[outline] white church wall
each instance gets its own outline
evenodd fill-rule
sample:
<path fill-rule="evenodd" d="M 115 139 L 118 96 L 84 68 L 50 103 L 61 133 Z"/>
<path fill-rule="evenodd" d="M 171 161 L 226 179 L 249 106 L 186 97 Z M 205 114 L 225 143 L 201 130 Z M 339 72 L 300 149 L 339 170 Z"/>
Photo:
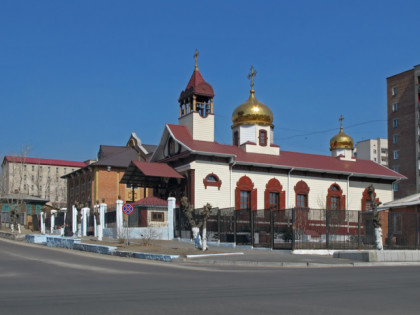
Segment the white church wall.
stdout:
<path fill-rule="evenodd" d="M 368 182 L 350 181 L 350 193 L 353 198 L 349 199 L 349 209 L 354 210 L 361 210 L 362 199 L 364 190 L 372 183 L 375 188 L 376 198 L 379 198 L 379 201 L 383 203 L 388 202 L 393 200 L 392 184 L 386 184 L 380 183 L 380 184 L 372 182 Z"/>
<path fill-rule="evenodd" d="M 230 172 L 228 164 L 221 163 L 201 162 L 198 161 L 191 163 L 191 168 L 195 169 L 195 208 L 202 208 L 206 203 L 210 203 L 213 207 L 226 208 L 230 207 Z M 209 186 L 205 187 L 203 181 L 210 173 L 215 173 L 222 182 L 220 189 L 215 186 Z"/>
<path fill-rule="evenodd" d="M 380 184 L 368 182 L 357 182 L 350 180 L 350 186 L 347 188 L 347 179 L 340 179 L 324 177 L 308 177 L 294 176 L 292 171 L 290 178 L 290 183 L 288 183 L 289 178 L 287 174 L 278 174 L 259 172 L 233 171 L 231 181 L 230 169 L 228 164 L 221 163 L 201 162 L 196 161 L 191 163 L 190 167 L 195 170 L 195 206 L 198 208 L 203 206 L 208 202 L 214 207 L 224 208 L 235 207 L 235 189 L 240 178 L 244 176 L 248 176 L 254 184 L 254 189 L 257 189 L 257 209 L 265 209 L 265 191 L 268 181 L 274 178 L 278 180 L 282 186 L 285 192 L 285 204 L 286 208 L 292 208 L 296 206 L 296 196 L 294 188 L 297 183 L 302 180 L 308 185 L 310 189 L 308 197 L 308 207 L 314 209 L 325 209 L 328 190 L 332 184 L 338 184 L 346 197 L 346 206 L 350 210 L 361 210 L 361 203 L 364 189 L 371 184 L 374 184 L 377 196 L 382 203 L 393 200 L 392 184 Z M 216 174 L 222 182 L 220 189 L 214 186 L 204 186 L 203 179 L 211 173 Z"/>
<path fill-rule="evenodd" d="M 299 181 L 303 180 L 308 185 L 310 190 L 308 196 L 308 207 L 315 209 L 326 209 L 326 199 L 328 194 L 328 190 L 332 184 L 338 184 L 343 191 L 343 194 L 346 195 L 347 193 L 346 191 L 347 185 L 345 180 L 337 180 L 339 179 L 324 177 L 326 178 L 312 177 L 303 177 L 293 176 L 292 172 L 290 183 L 290 207 L 296 207 L 296 194 L 294 188 Z"/>

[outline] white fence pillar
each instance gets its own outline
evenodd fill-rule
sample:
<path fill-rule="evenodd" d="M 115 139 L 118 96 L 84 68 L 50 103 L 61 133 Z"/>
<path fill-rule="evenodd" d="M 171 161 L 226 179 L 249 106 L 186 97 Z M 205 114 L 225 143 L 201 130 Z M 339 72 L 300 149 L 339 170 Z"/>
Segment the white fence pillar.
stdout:
<path fill-rule="evenodd" d="M 174 215 L 175 203 L 176 199 L 173 197 L 169 197 L 168 200 L 168 240 L 170 240 L 174 239 Z"/>
<path fill-rule="evenodd" d="M 117 200 L 116 203 L 116 232 L 117 238 L 124 238 L 123 227 L 123 211 L 122 213 L 123 201 L 121 200 Z"/>
<path fill-rule="evenodd" d="M 57 211 L 58 210 L 51 210 L 50 225 L 50 233 L 52 234 L 54 230 L 55 222 L 55 218 Z"/>
<path fill-rule="evenodd" d="M 73 235 L 76 235 L 77 229 L 77 209 L 75 205 L 73 205 L 72 208 L 72 214 L 71 212 L 72 218 L 72 229 Z"/>
<path fill-rule="evenodd" d="M 96 237 L 98 236 L 98 232 L 96 216 L 95 214 L 98 210 L 99 212 L 99 205 L 94 205 L 93 214 L 94 214 L 93 219 L 94 223 L 93 221 L 94 236 Z"/>
<path fill-rule="evenodd" d="M 44 235 L 45 233 L 45 216 L 44 218 L 45 212 L 41 211 L 40 217 L 41 233 L 42 234 Z"/>
<path fill-rule="evenodd" d="M 82 234 L 83 236 L 87 236 L 87 230 L 88 226 L 87 225 L 87 221 L 90 211 L 90 209 L 86 207 L 81 209 L 82 213 Z"/>
<path fill-rule="evenodd" d="M 107 204 L 103 203 L 101 203 L 99 207 L 99 211 L 100 225 L 98 225 L 98 240 L 102 240 L 103 238 L 103 230 L 105 226 L 105 214 L 107 210 Z"/>

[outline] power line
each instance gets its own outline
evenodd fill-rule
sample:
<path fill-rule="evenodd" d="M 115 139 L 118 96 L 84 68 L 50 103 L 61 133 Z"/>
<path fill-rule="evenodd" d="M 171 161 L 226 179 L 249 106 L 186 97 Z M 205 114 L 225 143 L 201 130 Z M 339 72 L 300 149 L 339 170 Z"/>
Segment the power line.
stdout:
<path fill-rule="evenodd" d="M 279 137 L 279 140 L 284 140 L 291 139 L 299 137 L 305 137 L 314 135 L 319 134 L 327 133 L 338 130 L 336 129 L 338 128 L 334 128 L 330 129 L 317 131 L 314 131 L 302 134 L 295 135 L 287 137 Z M 346 125 L 346 129 L 350 129 L 355 127 L 372 123 L 381 122 L 385 122 L 388 120 L 371 120 L 363 122 L 362 122 L 355 124 L 347 126 Z M 284 130 L 289 130 L 286 128 L 278 128 Z"/>

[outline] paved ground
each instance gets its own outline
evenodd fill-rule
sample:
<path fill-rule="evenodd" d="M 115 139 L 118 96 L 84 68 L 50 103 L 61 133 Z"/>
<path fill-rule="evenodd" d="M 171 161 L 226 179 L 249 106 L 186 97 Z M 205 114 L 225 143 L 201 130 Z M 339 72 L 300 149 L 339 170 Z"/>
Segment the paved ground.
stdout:
<path fill-rule="evenodd" d="M 418 314 L 418 295 L 420 279 L 420 267 L 386 267 L 356 268 L 343 266 L 343 268 L 280 268 L 270 267 L 206 265 L 183 263 L 150 262 L 142 259 L 124 258 L 50 247 L 0 239 L 0 314 L 102 314 L 210 314 L 350 314 Z M 284 253 L 274 253 L 259 251 L 252 251 L 266 259 L 270 256 L 284 258 Z"/>
<path fill-rule="evenodd" d="M 191 263 L 223 264 L 244 265 L 259 265 L 266 266 L 273 265 L 286 266 L 286 265 L 299 267 L 307 266 L 308 264 L 317 265 L 347 265 L 355 263 L 351 260 L 345 259 L 332 258 L 332 256 L 316 255 L 298 255 L 294 254 L 290 251 L 250 248 L 249 246 L 225 247 L 210 245 L 208 250 L 203 252 L 195 248 L 194 243 L 174 240 L 172 241 L 151 241 L 146 244 L 138 240 L 130 242 L 128 247 L 126 244 L 120 244 L 116 241 L 109 239 L 103 242 L 96 241 L 96 239 L 87 237 L 82 240 L 85 243 L 110 245 L 118 247 L 118 250 L 127 251 L 160 254 L 177 255 L 181 256 L 178 262 Z"/>

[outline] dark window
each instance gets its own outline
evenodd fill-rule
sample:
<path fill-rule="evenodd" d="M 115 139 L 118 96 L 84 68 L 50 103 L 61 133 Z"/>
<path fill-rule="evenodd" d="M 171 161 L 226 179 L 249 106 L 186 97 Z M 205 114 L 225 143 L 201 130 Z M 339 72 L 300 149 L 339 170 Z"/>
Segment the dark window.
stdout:
<path fill-rule="evenodd" d="M 269 195 L 270 203 L 270 209 L 274 210 L 278 210 L 280 208 L 279 205 L 279 193 L 272 192 L 271 191 Z"/>
<path fill-rule="evenodd" d="M 259 142 L 260 146 L 266 146 L 267 144 L 267 131 L 263 130 L 260 130 L 259 133 Z"/>
<path fill-rule="evenodd" d="M 338 210 L 340 206 L 340 198 L 338 197 L 331 197 L 331 210 Z"/>
<path fill-rule="evenodd" d="M 152 212 L 151 219 L 153 221 L 163 222 L 164 220 L 164 213 L 162 212 Z"/>
<path fill-rule="evenodd" d="M 235 131 L 233 135 L 233 143 L 235 146 L 239 146 L 239 135 L 238 131 Z"/>
<path fill-rule="evenodd" d="M 307 202 L 307 195 L 302 194 L 298 194 L 297 197 L 297 204 L 296 206 L 300 208 L 302 208 L 306 207 L 307 203 L 306 200 Z"/>
<path fill-rule="evenodd" d="M 249 206 L 251 205 L 250 200 L 250 191 L 240 191 L 240 209 L 248 209 L 252 208 Z"/>

